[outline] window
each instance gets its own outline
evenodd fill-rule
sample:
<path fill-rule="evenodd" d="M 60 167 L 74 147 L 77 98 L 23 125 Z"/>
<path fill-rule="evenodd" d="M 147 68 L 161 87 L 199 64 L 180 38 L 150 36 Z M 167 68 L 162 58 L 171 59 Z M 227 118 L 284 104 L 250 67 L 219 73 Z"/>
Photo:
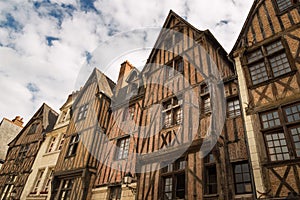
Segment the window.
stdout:
<path fill-rule="evenodd" d="M 56 137 L 51 137 L 50 142 L 50 143 L 46 152 L 47 153 L 51 152 L 55 149 L 53 148 L 54 146 L 56 141 Z"/>
<path fill-rule="evenodd" d="M 286 160 L 290 159 L 289 153 L 286 140 L 283 132 L 280 132 L 276 133 L 266 134 L 266 139 L 268 151 L 270 158 L 271 161 Z"/>
<path fill-rule="evenodd" d="M 62 180 L 61 182 L 61 186 L 60 186 L 61 188 L 59 194 L 59 199 L 62 200 L 68 200 L 70 199 L 71 189 L 72 191 L 73 180 L 71 179 L 65 179 L 67 180 Z"/>
<path fill-rule="evenodd" d="M 252 52 L 247 55 L 247 59 L 249 68 L 249 71 L 253 85 L 261 83 L 268 80 L 285 74 L 291 71 L 291 69 L 284 47 L 281 41 L 279 40 L 265 46 L 263 46 L 259 49 Z"/>
<path fill-rule="evenodd" d="M 60 122 L 59 120 L 60 123 L 66 121 L 68 118 L 68 113 L 65 109 L 65 111 L 62 111 L 60 118 Z"/>
<path fill-rule="evenodd" d="M 182 58 L 180 57 L 178 58 L 176 58 L 171 61 L 171 62 L 166 65 L 169 67 L 166 67 L 166 79 L 168 79 L 174 76 L 179 73 L 181 73 L 182 74 L 184 70 L 184 63 Z"/>
<path fill-rule="evenodd" d="M 234 174 L 235 186 L 235 190 L 236 194 L 240 194 L 251 193 L 252 191 L 251 178 L 249 168 L 249 166 L 247 162 L 242 162 L 244 163 L 238 163 L 233 165 Z"/>
<path fill-rule="evenodd" d="M 123 115 L 123 121 L 129 121 L 134 119 L 134 114 L 135 110 L 134 106 L 130 106 L 126 108 L 125 109 Z"/>
<path fill-rule="evenodd" d="M 62 135 L 58 146 L 57 149 L 57 150 L 61 150 L 63 146 L 65 138 L 65 135 Z"/>
<path fill-rule="evenodd" d="M 286 118 L 287 116 L 287 122 L 295 122 L 300 120 L 300 104 L 296 105 L 295 105 L 285 108 Z"/>
<path fill-rule="evenodd" d="M 265 112 L 260 114 L 261 123 L 262 127 L 262 131 L 264 135 L 266 147 L 270 162 L 271 161 L 279 161 L 288 160 L 300 157 L 300 102 L 292 105 L 281 107 L 275 110 Z"/>
<path fill-rule="evenodd" d="M 296 126 L 298 127 L 294 127 L 290 129 L 290 131 L 294 145 L 297 157 L 300 157 L 300 126 Z"/>
<path fill-rule="evenodd" d="M 6 200 L 10 199 L 11 195 L 12 190 L 13 192 L 14 184 L 15 180 L 16 182 L 17 176 L 13 175 L 9 175 L 7 178 L 6 182 L 2 191 L 1 197 L 0 200 Z"/>
<path fill-rule="evenodd" d="M 29 134 L 35 134 L 38 126 L 38 123 L 35 123 L 31 125 L 29 130 L 28 133 Z"/>
<path fill-rule="evenodd" d="M 33 186 L 32 192 L 30 193 L 35 194 L 38 192 L 38 191 L 40 184 L 42 180 L 43 175 L 45 170 L 44 169 L 40 169 L 38 172 L 35 182 Z"/>
<path fill-rule="evenodd" d="M 128 156 L 129 149 L 129 145 L 130 137 L 126 137 L 126 138 L 119 139 L 117 143 L 117 152 L 116 156 L 117 155 L 116 159 L 118 160 L 122 159 L 126 159 Z"/>
<path fill-rule="evenodd" d="M 203 97 L 202 98 L 202 104 L 201 109 L 202 107 L 202 112 L 203 114 L 207 114 L 211 112 L 211 104 L 210 97 L 211 96 L 207 95 Z"/>
<path fill-rule="evenodd" d="M 240 104 L 238 99 L 235 100 L 229 101 L 228 100 L 227 107 L 228 117 L 231 118 L 235 117 L 240 116 L 241 112 L 240 108 Z"/>
<path fill-rule="evenodd" d="M 78 115 L 77 120 L 81 120 L 86 118 L 88 109 L 88 104 L 86 104 L 84 105 L 79 108 L 79 112 Z"/>
<path fill-rule="evenodd" d="M 71 136 L 71 141 L 70 139 L 69 147 L 67 152 L 67 156 L 74 156 L 76 153 L 77 148 L 79 143 L 80 135 L 78 134 Z"/>
<path fill-rule="evenodd" d="M 162 181 L 162 190 L 164 198 L 162 199 L 185 199 L 185 192 L 186 188 L 185 179 L 185 173 L 186 161 L 183 159 L 179 159 L 173 163 L 168 165 L 162 169 L 161 177 Z"/>
<path fill-rule="evenodd" d="M 201 87 L 201 94 L 207 94 L 209 92 L 209 88 L 207 84 L 202 84 Z"/>
<path fill-rule="evenodd" d="M 109 200 L 120 200 L 121 198 L 121 192 L 122 194 L 121 186 L 113 186 L 115 187 L 110 187 L 110 189 Z"/>
<path fill-rule="evenodd" d="M 26 158 L 27 153 L 29 149 L 29 144 L 25 144 L 27 145 L 22 145 L 18 155 L 18 159 L 23 160 L 25 158 Z"/>
<path fill-rule="evenodd" d="M 169 37 L 165 39 L 164 44 L 165 50 L 167 50 L 171 48 L 172 46 L 173 41 L 171 40 L 173 39 L 172 36 L 169 36 Z"/>
<path fill-rule="evenodd" d="M 278 111 L 270 111 L 272 112 L 265 113 L 261 115 L 261 117 L 262 125 L 264 129 L 269 128 L 270 128 L 281 125 L 281 123 L 279 119 L 279 116 Z"/>
<path fill-rule="evenodd" d="M 183 118 L 183 114 L 182 107 L 183 101 L 181 97 L 177 98 L 175 97 L 163 103 L 163 112 L 162 110 L 163 116 L 163 124 L 164 128 L 167 128 L 172 126 L 173 125 L 183 124 L 182 123 Z"/>
<path fill-rule="evenodd" d="M 49 192 L 50 187 L 52 179 L 53 173 L 54 173 L 54 169 L 53 168 L 49 168 L 48 171 L 48 173 L 46 179 L 47 177 L 45 184 L 41 193 L 45 193 L 45 194 Z"/>
<path fill-rule="evenodd" d="M 206 195 L 217 194 L 218 192 L 217 176 L 217 172 L 216 165 L 214 157 L 212 153 L 210 153 L 204 158 L 205 180 L 205 185 L 204 192 Z"/>
<path fill-rule="evenodd" d="M 175 30 L 174 34 L 175 34 L 174 38 L 175 36 L 174 41 L 175 39 L 175 44 L 179 43 L 183 38 L 183 28 L 179 28 L 181 29 Z"/>
<path fill-rule="evenodd" d="M 282 12 L 286 10 L 299 2 L 298 0 L 276 0 L 277 5 L 279 12 Z"/>

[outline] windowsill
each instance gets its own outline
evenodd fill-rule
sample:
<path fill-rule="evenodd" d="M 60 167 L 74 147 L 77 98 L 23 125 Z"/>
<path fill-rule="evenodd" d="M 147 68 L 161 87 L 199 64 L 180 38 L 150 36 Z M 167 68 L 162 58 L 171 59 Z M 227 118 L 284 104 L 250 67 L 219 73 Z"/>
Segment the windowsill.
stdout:
<path fill-rule="evenodd" d="M 172 129 L 178 127 L 182 125 L 182 123 L 178 124 L 171 125 L 167 127 L 166 128 L 164 125 L 163 130 L 167 130 Z"/>
<path fill-rule="evenodd" d="M 204 196 L 203 194 L 204 198 L 217 197 L 220 195 L 218 194 L 204 194 Z"/>
<path fill-rule="evenodd" d="M 248 193 L 237 194 L 233 197 L 236 199 L 237 198 L 249 197 L 253 197 L 253 196 L 252 192 L 250 192 Z"/>
<path fill-rule="evenodd" d="M 60 151 L 61 150 L 56 150 L 54 151 L 48 152 L 43 154 L 43 157 L 49 156 L 55 154 L 59 153 Z"/>
<path fill-rule="evenodd" d="M 174 79 L 180 77 L 180 75 L 183 76 L 184 74 L 184 72 L 180 72 L 175 70 L 174 69 L 175 73 L 173 76 L 167 77 L 166 76 L 165 80 L 167 83 L 172 81 Z"/>
<path fill-rule="evenodd" d="M 288 164 L 299 163 L 300 159 L 300 158 L 296 157 L 298 158 L 289 159 L 280 161 L 273 161 L 267 160 L 269 161 L 264 161 L 262 162 L 262 166 L 267 167 L 267 168 L 270 167 L 285 165 L 288 163 Z"/>
<path fill-rule="evenodd" d="M 71 154 L 73 155 L 65 156 L 65 159 L 68 159 L 76 156 L 76 154 Z"/>

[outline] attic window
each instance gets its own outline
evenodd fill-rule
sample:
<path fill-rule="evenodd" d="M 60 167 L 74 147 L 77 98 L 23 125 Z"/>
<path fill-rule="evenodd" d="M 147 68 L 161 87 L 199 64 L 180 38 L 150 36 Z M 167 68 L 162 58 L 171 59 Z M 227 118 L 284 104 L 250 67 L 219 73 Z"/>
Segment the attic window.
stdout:
<path fill-rule="evenodd" d="M 37 127 L 38 127 L 38 123 L 35 123 L 31 125 L 30 128 L 28 132 L 28 134 L 32 134 L 36 133 Z"/>
<path fill-rule="evenodd" d="M 287 10 L 293 6 L 299 3 L 299 0 L 276 0 L 276 2 L 279 12 L 282 12 Z"/>

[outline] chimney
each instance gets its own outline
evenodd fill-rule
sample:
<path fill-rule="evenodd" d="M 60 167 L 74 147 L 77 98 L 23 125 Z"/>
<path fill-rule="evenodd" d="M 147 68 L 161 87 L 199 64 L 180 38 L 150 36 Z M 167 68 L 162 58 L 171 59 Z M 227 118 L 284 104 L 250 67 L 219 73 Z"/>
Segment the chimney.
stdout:
<path fill-rule="evenodd" d="M 130 62 L 126 60 L 126 61 L 121 64 L 121 66 L 119 74 L 118 80 L 117 80 L 116 93 L 118 93 L 119 89 L 126 85 L 125 82 L 126 79 L 129 74 L 134 67 L 133 66 Z"/>
<path fill-rule="evenodd" d="M 23 123 L 23 118 L 19 117 L 21 116 L 16 116 L 15 119 L 12 120 L 12 121 L 14 124 L 19 126 L 22 127 L 22 126 L 24 122 Z"/>

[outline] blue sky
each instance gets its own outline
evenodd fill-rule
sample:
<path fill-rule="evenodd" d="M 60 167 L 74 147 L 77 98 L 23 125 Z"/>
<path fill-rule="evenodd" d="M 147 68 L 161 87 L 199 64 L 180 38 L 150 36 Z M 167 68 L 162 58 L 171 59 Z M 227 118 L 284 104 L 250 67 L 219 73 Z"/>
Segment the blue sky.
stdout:
<path fill-rule="evenodd" d="M 84 66 L 89 63 L 94 51 L 106 41 L 126 31 L 148 27 L 161 27 L 170 10 L 171 9 L 184 18 L 198 29 L 202 30 L 209 29 L 229 53 L 242 27 L 253 1 L 237 0 L 133 0 L 122 1 L 118 0 L 46 0 L 2 0 L 0 4 L 0 80 L 2 91 L 0 103 L 0 117 L 14 118 L 18 114 L 27 122 L 44 101 L 57 111 L 71 92 L 78 89 L 79 85 L 84 81 L 78 82 L 78 76 Z M 127 59 L 135 65 L 141 65 L 148 57 L 146 53 L 120 56 L 112 54 L 116 59 L 111 65 L 109 75 L 112 79 L 116 78 L 120 63 Z M 155 34 L 149 42 L 154 44 Z"/>

